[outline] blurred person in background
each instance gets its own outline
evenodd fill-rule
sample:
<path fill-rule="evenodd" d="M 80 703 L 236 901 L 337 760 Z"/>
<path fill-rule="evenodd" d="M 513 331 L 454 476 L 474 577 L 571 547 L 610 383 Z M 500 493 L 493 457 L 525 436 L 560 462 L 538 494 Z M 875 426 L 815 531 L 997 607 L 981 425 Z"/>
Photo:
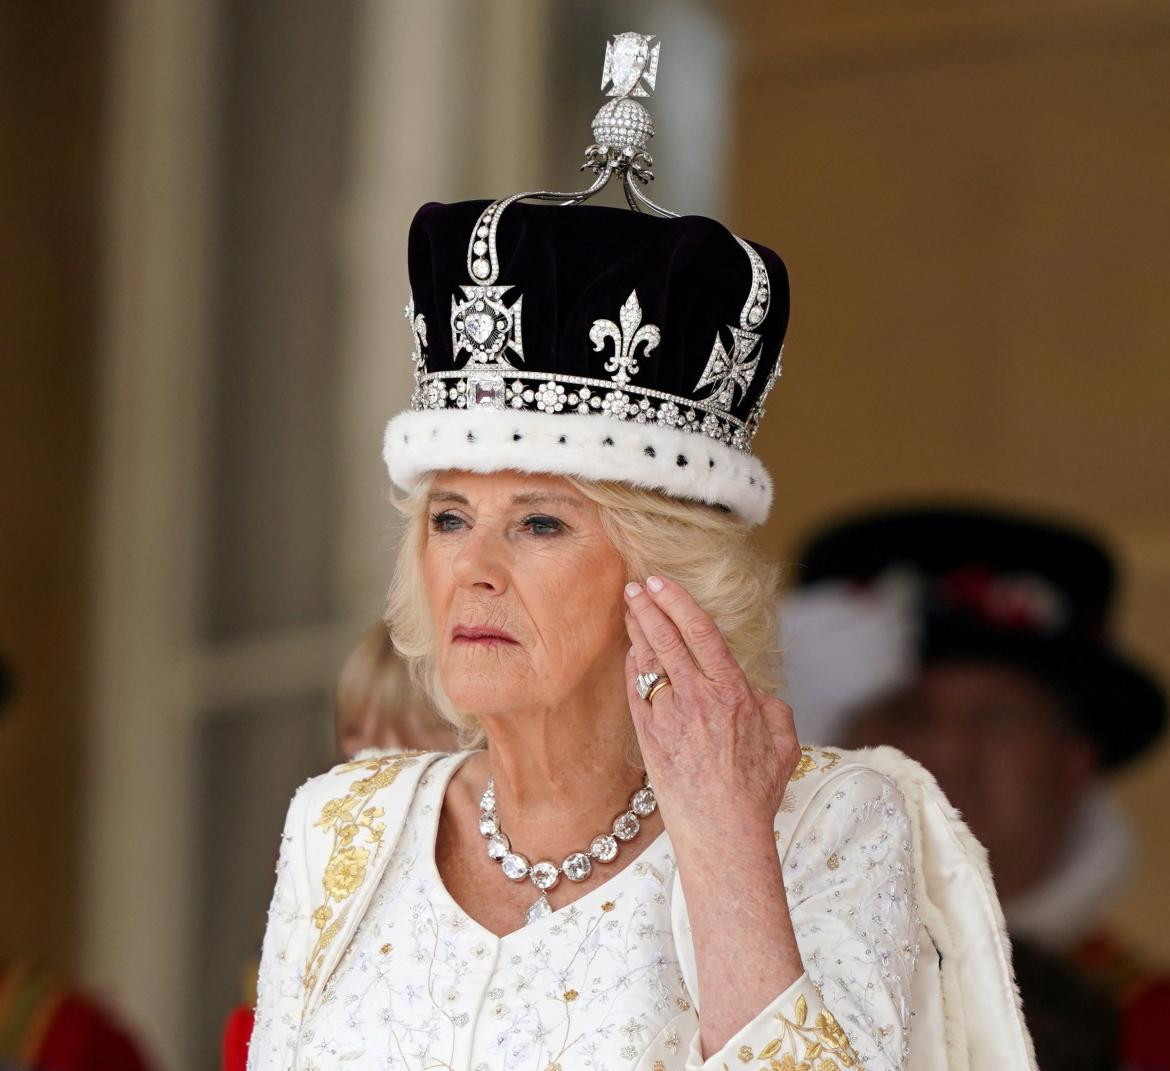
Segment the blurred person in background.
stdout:
<path fill-rule="evenodd" d="M 867 513 L 826 529 L 794 557 L 803 570 L 800 586 L 785 599 L 783 614 L 788 681 L 783 693 L 799 712 L 798 723 L 808 738 L 855 747 L 891 744 L 928 767 L 986 849 L 1012 935 L 1024 939 L 1020 975 L 1041 1068 L 1065 1066 L 1071 1036 L 1083 1039 L 1071 1049 L 1086 1058 L 1116 1029 L 1105 1000 L 1093 1001 L 1093 984 L 1106 989 L 1121 1013 L 1118 1065 L 1145 1071 L 1170 1067 L 1170 979 L 1142 965 L 1108 936 L 1101 919 L 1131 866 L 1131 838 L 1126 822 L 1107 792 L 1106 777 L 1148 750 L 1164 728 L 1166 702 L 1157 682 L 1108 639 L 1116 580 L 1114 564 L 1099 541 L 1073 527 L 1009 512 L 954 507 L 915 507 Z M 1066 963 L 1045 962 L 1045 953 Z"/>
<path fill-rule="evenodd" d="M 393 748 L 428 751 L 452 751 L 457 749 L 455 736 L 448 723 L 440 719 L 427 699 L 413 686 L 407 664 L 395 650 L 386 623 L 379 621 L 369 628 L 342 667 L 336 694 L 336 735 L 338 754 L 346 761 L 369 749 L 386 750 Z"/>
<path fill-rule="evenodd" d="M 0 960 L 0 1071 L 152 1071 L 137 1041 L 109 1010 L 46 967 L 26 962 Z M 12 682 L 4 661 L 0 657 L 0 722 L 12 693 Z"/>

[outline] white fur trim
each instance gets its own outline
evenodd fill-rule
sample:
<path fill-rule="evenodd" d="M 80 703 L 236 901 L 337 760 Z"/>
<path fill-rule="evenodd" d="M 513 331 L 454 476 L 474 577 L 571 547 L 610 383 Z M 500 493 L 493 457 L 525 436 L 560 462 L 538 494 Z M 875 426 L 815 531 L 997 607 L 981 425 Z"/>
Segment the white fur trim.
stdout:
<path fill-rule="evenodd" d="M 702 433 L 614 419 L 604 414 L 548 414 L 523 410 L 483 409 L 407 410 L 389 421 L 384 435 L 383 457 L 393 483 L 409 492 L 425 474 L 450 468 L 481 473 L 505 470 L 575 476 L 594 481 L 617 481 L 664 492 L 675 497 L 725 506 L 749 524 L 760 524 L 768 515 L 772 497 L 772 482 L 759 459 L 717 442 Z"/>
<path fill-rule="evenodd" d="M 1025 1023 L 1011 960 L 1011 945 L 983 846 L 978 842 L 927 770 L 890 746 L 842 753 L 890 778 L 903 794 L 914 830 L 915 879 L 920 918 L 940 956 L 947 1059 L 912 1060 L 911 1067 L 945 1067 L 959 1071 L 1037 1071 L 1032 1039 Z"/>

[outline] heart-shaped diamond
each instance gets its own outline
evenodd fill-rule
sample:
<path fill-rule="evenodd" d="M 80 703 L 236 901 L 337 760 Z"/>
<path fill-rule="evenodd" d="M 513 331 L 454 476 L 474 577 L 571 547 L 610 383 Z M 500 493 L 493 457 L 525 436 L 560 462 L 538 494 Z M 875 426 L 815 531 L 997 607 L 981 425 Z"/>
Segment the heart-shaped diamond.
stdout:
<path fill-rule="evenodd" d="M 469 337 L 479 345 L 483 345 L 492 335 L 494 328 L 494 316 L 487 312 L 473 311 L 465 317 L 465 327 Z"/>

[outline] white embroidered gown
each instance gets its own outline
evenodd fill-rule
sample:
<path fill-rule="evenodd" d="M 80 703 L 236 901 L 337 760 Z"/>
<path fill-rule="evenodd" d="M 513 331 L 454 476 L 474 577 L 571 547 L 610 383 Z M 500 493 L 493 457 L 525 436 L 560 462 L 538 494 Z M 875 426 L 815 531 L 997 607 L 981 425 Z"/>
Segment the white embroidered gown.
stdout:
<path fill-rule="evenodd" d="M 473 921 L 446 892 L 436 868 L 433 848 L 444 791 L 466 752 L 433 760 L 409 803 L 402 831 L 359 925 L 314 1007 L 296 1010 L 306 977 L 297 937 L 312 929 L 313 910 L 293 872 L 303 866 L 296 822 L 287 827 L 262 961 L 256 1026 L 249 1055 L 249 1071 L 410 1069 L 552 1071 L 686 1071 L 743 1067 L 805 1071 L 834 1071 L 859 1065 L 875 1071 L 904 1067 L 910 1042 L 911 992 L 920 929 L 912 891 L 910 825 L 898 790 L 886 776 L 855 764 L 830 775 L 806 759 L 819 781 L 798 813 L 792 789 L 776 825 L 792 918 L 807 972 L 705 1062 L 700 1056 L 693 952 L 669 837 L 663 832 L 627 867 L 570 905 L 500 938 Z M 728 911 L 735 909 L 735 875 L 728 874 Z"/>

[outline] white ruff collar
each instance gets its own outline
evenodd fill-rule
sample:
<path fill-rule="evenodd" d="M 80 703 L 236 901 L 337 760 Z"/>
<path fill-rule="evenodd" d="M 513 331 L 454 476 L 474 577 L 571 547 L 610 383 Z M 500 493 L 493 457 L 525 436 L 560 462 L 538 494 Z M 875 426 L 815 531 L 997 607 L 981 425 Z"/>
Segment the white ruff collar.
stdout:
<path fill-rule="evenodd" d="M 1123 814 L 1104 788 L 1099 787 L 1087 795 L 1071 828 L 1065 849 L 1052 872 L 1029 892 L 1002 904 L 1010 933 L 1053 947 L 1067 947 L 1088 936 L 1099 923 L 1108 903 L 1115 898 L 1130 871 L 1134 854 L 1132 832 Z"/>

